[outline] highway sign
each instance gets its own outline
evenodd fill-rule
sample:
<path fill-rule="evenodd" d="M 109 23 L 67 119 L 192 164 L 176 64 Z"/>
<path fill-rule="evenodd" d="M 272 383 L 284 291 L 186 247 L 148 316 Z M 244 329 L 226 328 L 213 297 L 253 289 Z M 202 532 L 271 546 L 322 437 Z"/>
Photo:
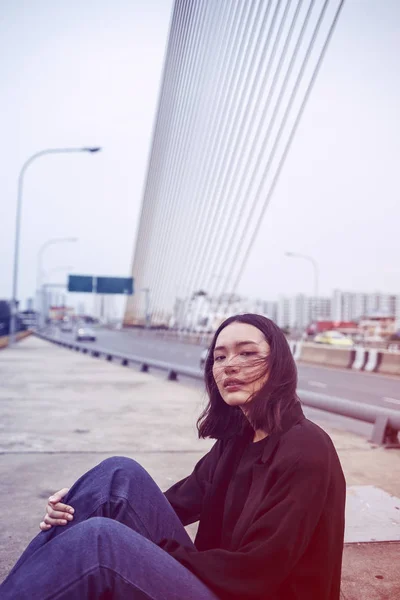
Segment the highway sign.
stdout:
<path fill-rule="evenodd" d="M 93 293 L 93 282 L 94 278 L 93 276 L 79 275 L 69 275 L 68 280 L 68 291 L 70 292 Z"/>
<path fill-rule="evenodd" d="M 115 277 L 109 277 L 99 276 L 101 277 L 82 275 L 69 275 L 68 282 L 68 291 L 71 292 L 107 294 L 120 294 L 133 295 L 133 278 Z"/>
<path fill-rule="evenodd" d="M 133 278 L 113 277 L 97 277 L 97 281 L 96 292 L 99 294 L 122 294 L 133 295 Z"/>

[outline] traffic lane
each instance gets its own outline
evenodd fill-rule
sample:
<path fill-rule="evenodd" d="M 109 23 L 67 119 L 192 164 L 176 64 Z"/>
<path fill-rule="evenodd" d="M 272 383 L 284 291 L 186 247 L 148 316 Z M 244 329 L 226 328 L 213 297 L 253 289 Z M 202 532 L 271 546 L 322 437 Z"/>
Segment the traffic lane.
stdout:
<path fill-rule="evenodd" d="M 200 346 L 162 339 L 153 335 L 145 336 L 135 334 L 135 332 L 125 332 L 103 329 L 96 329 L 96 334 L 97 338 L 95 342 L 83 342 L 93 348 L 103 348 L 117 352 L 125 353 L 139 356 L 149 360 L 153 359 L 168 362 L 172 364 L 195 368 L 199 367 L 200 356 L 203 348 Z M 70 341 L 75 341 L 75 335 L 72 333 L 60 332 L 60 336 L 64 339 Z"/>
<path fill-rule="evenodd" d="M 345 398 L 364 403 L 376 405 L 389 409 L 400 410 L 400 379 L 393 377 L 388 377 L 378 374 L 357 372 L 355 371 L 310 365 L 298 364 L 299 382 L 299 388 L 306 389 L 316 392 L 320 391 L 323 394 Z"/>
<path fill-rule="evenodd" d="M 312 365 L 298 364 L 299 380 L 299 388 L 360 402 L 398 410 L 400 409 L 400 383 L 399 379 L 370 374 Z M 203 347 L 174 340 L 164 339 L 154 332 L 132 331 L 119 331 L 103 329 L 97 329 L 97 342 L 90 342 L 90 347 L 101 347 L 119 352 L 138 355 L 146 359 L 162 360 L 170 363 L 194 368 L 198 368 Z M 64 333 L 65 339 L 74 339 L 73 334 Z"/>

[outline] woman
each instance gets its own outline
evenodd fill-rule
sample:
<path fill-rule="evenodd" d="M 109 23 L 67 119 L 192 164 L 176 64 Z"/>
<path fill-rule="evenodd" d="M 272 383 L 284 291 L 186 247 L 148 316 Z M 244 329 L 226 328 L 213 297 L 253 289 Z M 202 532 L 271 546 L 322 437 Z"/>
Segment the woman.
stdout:
<path fill-rule="evenodd" d="M 32 541 L 0 589 L 2 600 L 31 600 L 93 598 L 172 600 L 333 600 L 339 599 L 344 527 L 345 482 L 337 454 L 328 434 L 304 417 L 296 392 L 297 376 L 295 364 L 283 333 L 271 320 L 254 313 L 229 317 L 215 333 L 205 365 L 205 380 L 210 402 L 198 421 L 199 436 L 217 438 L 215 445 L 198 463 L 190 476 L 175 484 L 164 495 L 141 466 L 129 459 L 116 457 L 106 460 L 79 479 L 70 490 L 62 490 L 49 499 L 41 533 Z M 183 527 L 198 520 L 199 527 L 194 545 Z"/>

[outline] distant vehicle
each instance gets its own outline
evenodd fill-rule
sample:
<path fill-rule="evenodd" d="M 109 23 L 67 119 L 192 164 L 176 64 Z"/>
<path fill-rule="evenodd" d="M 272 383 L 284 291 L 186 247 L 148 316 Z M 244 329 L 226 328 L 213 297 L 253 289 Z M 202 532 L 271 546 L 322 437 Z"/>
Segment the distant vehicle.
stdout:
<path fill-rule="evenodd" d="M 86 327 L 80 327 L 77 329 L 76 336 L 76 341 L 96 341 L 96 335 L 94 331 L 90 328 Z"/>
<path fill-rule="evenodd" d="M 72 322 L 68 321 L 64 321 L 61 323 L 60 330 L 63 332 L 72 332 L 73 330 L 73 326 Z"/>
<path fill-rule="evenodd" d="M 319 334 L 314 337 L 314 342 L 318 343 L 323 344 L 331 345 L 337 347 L 350 348 L 354 347 L 354 343 L 352 339 L 337 331 L 326 331 L 320 334 Z"/>
<path fill-rule="evenodd" d="M 206 360 L 208 353 L 208 348 L 207 348 L 202 351 L 200 359 L 200 369 L 204 369 Z"/>

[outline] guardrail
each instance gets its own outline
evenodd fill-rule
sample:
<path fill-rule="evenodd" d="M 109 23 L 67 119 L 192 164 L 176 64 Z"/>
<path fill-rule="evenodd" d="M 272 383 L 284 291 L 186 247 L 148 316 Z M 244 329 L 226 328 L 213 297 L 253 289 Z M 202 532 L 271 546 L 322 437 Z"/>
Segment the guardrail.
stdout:
<path fill-rule="evenodd" d="M 204 376 L 200 369 L 174 365 L 166 362 L 153 359 L 147 359 L 134 355 L 97 347 L 91 348 L 84 344 L 79 342 L 70 341 L 44 334 L 36 331 L 35 335 L 40 338 L 58 345 L 67 348 L 85 353 L 97 358 L 104 358 L 109 361 L 119 361 L 122 366 L 128 366 L 132 364 L 140 365 L 140 372 L 148 372 L 150 368 L 161 370 L 167 372 L 167 376 L 168 380 L 173 381 L 177 380 L 179 375 L 188 377 L 199 380 L 203 380 Z"/>
<path fill-rule="evenodd" d="M 373 430 L 370 442 L 389 448 L 400 448 L 398 433 L 400 429 L 400 411 L 396 411 L 345 399 L 298 389 L 298 394 L 302 403 L 306 406 L 373 424 Z M 81 352 L 97 358 L 103 358 L 109 361 L 119 361 L 122 366 L 128 366 L 132 364 L 140 366 L 140 372 L 148 372 L 150 368 L 167 372 L 167 379 L 171 381 L 177 381 L 179 375 L 191 378 L 200 381 L 204 380 L 204 373 L 199 369 L 181 366 L 153 359 L 147 359 L 134 355 L 118 352 L 103 348 L 91 348 L 84 344 L 53 337 L 36 331 L 35 336 L 65 348 Z"/>

